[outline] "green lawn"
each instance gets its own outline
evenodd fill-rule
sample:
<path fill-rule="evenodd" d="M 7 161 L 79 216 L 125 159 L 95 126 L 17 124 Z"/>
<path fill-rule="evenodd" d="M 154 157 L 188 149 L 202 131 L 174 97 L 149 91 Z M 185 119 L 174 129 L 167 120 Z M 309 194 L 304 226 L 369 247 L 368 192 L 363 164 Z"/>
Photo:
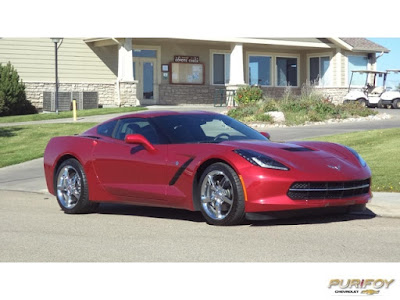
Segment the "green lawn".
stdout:
<path fill-rule="evenodd" d="M 49 140 L 54 136 L 71 135 L 82 132 L 96 125 L 96 123 L 62 123 L 58 124 L 46 124 L 28 125 L 20 126 L 0 127 L 0 167 L 11 165 L 38 158 L 43 156 L 44 150 Z"/>
<path fill-rule="evenodd" d="M 392 129 L 377 130 L 356 132 L 345 134 L 314 138 L 312 140 L 328 141 L 343 144 L 352 147 L 361 155 L 368 164 L 372 172 L 372 191 L 379 191 L 400 192 L 400 163 L 398 159 L 400 148 L 400 128 L 394 128 Z"/>
<path fill-rule="evenodd" d="M 34 121 L 54 119 L 67 118 L 72 118 L 73 116 L 72 111 L 65 112 L 59 112 L 59 114 L 51 113 L 42 113 L 38 114 L 26 115 L 12 116 L 0 117 L 0 123 L 8 123 L 21 122 Z M 138 111 L 143 110 L 147 110 L 147 108 L 139 107 L 116 107 L 114 108 L 102 108 L 82 110 L 77 110 L 77 118 L 81 117 L 97 115 L 101 115 L 117 113 L 126 113 Z"/>

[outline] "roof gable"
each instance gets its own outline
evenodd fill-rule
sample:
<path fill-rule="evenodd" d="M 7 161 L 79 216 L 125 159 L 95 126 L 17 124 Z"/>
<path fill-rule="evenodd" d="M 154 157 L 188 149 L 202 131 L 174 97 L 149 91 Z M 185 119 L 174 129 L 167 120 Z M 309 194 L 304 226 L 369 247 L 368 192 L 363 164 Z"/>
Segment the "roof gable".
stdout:
<path fill-rule="evenodd" d="M 348 44 L 353 48 L 352 51 L 355 52 L 359 51 L 364 52 L 383 52 L 387 53 L 391 51 L 390 50 L 384 47 L 365 38 L 339 38 L 343 41 Z"/>

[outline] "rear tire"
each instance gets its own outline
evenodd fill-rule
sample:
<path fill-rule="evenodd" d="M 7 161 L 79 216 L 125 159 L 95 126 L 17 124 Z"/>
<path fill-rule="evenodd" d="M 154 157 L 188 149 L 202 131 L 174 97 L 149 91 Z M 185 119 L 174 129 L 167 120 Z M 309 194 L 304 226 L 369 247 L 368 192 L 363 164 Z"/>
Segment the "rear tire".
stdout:
<path fill-rule="evenodd" d="M 62 163 L 57 170 L 54 184 L 57 200 L 59 205 L 64 212 L 68 214 L 92 213 L 97 207 L 98 203 L 89 201 L 88 185 L 86 175 L 82 166 L 76 159 L 71 158 Z"/>
<path fill-rule="evenodd" d="M 392 108 L 395 109 L 400 109 L 400 99 L 395 99 L 392 104 Z"/>
<path fill-rule="evenodd" d="M 240 180 L 237 174 L 231 167 L 224 163 L 216 163 L 209 166 L 202 175 L 199 182 L 198 195 L 198 199 L 201 212 L 206 220 L 208 224 L 224 226 L 237 225 L 243 222 L 245 217 L 245 212 L 244 191 Z"/>

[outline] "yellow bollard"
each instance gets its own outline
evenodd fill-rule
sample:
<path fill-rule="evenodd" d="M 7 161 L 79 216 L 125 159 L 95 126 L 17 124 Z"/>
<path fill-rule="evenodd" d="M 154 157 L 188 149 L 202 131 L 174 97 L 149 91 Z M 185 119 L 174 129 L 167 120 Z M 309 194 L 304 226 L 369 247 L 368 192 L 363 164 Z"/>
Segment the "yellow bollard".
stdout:
<path fill-rule="evenodd" d="M 71 101 L 73 102 L 73 121 L 76 122 L 77 120 L 77 111 L 76 104 L 76 100 Z"/>

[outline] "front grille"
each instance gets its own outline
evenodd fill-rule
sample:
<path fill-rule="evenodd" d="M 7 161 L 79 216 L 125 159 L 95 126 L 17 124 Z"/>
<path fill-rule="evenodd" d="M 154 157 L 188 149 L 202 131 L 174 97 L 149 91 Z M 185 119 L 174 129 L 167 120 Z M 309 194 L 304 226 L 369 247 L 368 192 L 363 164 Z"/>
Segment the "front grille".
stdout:
<path fill-rule="evenodd" d="M 294 200 L 302 200 L 325 199 L 339 199 L 357 196 L 369 193 L 370 183 L 370 178 L 363 180 L 352 181 L 332 182 L 297 182 L 293 183 L 289 189 L 287 194 L 290 199 Z"/>

